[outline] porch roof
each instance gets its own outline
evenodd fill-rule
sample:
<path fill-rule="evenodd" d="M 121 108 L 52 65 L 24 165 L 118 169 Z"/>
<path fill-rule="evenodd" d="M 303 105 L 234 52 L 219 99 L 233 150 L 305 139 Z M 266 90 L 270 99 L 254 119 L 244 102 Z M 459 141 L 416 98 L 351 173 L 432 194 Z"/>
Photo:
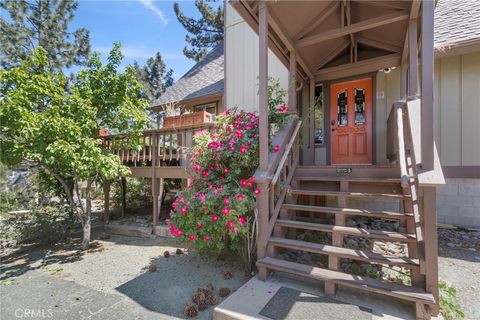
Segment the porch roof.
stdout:
<path fill-rule="evenodd" d="M 415 21 L 419 15 L 421 1 L 378 1 L 362 0 L 324 1 L 286 1 L 267 2 L 269 13 L 269 34 L 270 40 L 275 46 L 274 51 L 284 61 L 288 61 L 292 51 L 295 51 L 298 73 L 304 79 L 313 78 L 318 82 L 363 73 L 372 72 L 388 67 L 399 66 L 407 57 L 408 42 L 407 32 L 409 21 Z M 242 0 L 231 1 L 239 14 L 258 32 L 258 1 Z M 418 28 L 420 24 L 418 18 Z"/>

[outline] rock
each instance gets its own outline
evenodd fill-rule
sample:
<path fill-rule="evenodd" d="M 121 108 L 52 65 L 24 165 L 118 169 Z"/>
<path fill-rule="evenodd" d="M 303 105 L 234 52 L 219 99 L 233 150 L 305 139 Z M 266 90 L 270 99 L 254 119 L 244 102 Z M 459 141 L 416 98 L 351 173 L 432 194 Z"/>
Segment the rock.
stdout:
<path fill-rule="evenodd" d="M 469 248 L 467 249 L 474 252 L 478 251 L 474 248 Z"/>
<path fill-rule="evenodd" d="M 447 246 L 451 248 L 455 247 L 455 244 L 451 243 L 447 243 Z"/>

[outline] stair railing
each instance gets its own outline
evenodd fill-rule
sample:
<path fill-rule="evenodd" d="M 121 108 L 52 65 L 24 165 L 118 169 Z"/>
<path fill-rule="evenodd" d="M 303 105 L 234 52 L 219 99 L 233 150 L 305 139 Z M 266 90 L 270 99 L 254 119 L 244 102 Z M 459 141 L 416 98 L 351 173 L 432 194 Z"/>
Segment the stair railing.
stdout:
<path fill-rule="evenodd" d="M 271 144 L 280 146 L 278 152 L 274 152 L 269 154 L 268 166 L 266 171 L 257 170 L 255 174 L 256 181 L 261 193 L 257 198 L 257 221 L 258 225 L 257 246 L 258 253 L 256 258 L 260 259 L 266 256 L 267 243 L 272 232 L 276 221 L 285 198 L 296 167 L 299 163 L 300 143 L 299 131 L 302 123 L 298 118 L 294 118 L 286 124 L 286 126 L 275 135 Z"/>
<path fill-rule="evenodd" d="M 420 273 L 424 275 L 426 273 L 425 262 L 425 248 L 423 227 L 418 196 L 418 184 L 416 154 L 420 152 L 418 149 L 419 144 L 414 140 L 421 139 L 416 126 L 419 122 L 414 119 L 415 115 L 409 114 L 409 109 L 406 101 L 396 101 L 393 105 L 388 118 L 388 123 L 389 129 L 387 137 L 387 145 L 390 145 L 387 149 L 387 156 L 391 163 L 398 163 L 400 170 L 400 180 L 402 188 L 404 194 L 408 194 L 412 197 L 408 206 L 411 207 L 413 216 L 413 224 L 407 221 L 407 232 L 414 232 L 417 240 L 417 247 L 409 247 L 409 254 L 413 253 L 419 259 L 420 267 Z M 404 201 L 404 211 L 406 206 Z"/>

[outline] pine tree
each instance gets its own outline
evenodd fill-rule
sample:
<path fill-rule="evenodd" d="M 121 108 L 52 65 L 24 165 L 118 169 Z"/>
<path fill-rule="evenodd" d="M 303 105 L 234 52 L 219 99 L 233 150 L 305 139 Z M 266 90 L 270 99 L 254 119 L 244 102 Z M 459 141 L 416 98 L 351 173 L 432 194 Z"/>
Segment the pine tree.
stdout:
<path fill-rule="evenodd" d="M 183 50 L 185 56 L 198 62 L 202 58 L 207 54 L 209 48 L 213 48 L 214 47 L 223 40 L 224 28 L 224 14 L 222 4 L 215 9 L 202 0 L 196 0 L 195 4 L 202 17 L 198 19 L 191 18 L 184 15 L 180 8 L 178 3 L 174 3 L 174 10 L 178 20 L 189 33 L 185 37 L 186 42 L 190 45 L 190 49 L 187 45 Z"/>
<path fill-rule="evenodd" d="M 0 65 L 5 68 L 10 68 L 18 65 L 20 61 L 27 58 L 35 48 L 41 47 L 45 50 L 50 64 L 50 68 L 59 70 L 74 65 L 81 65 L 85 63 L 90 52 L 90 44 L 89 31 L 83 28 L 69 32 L 68 27 L 78 6 L 78 1 L 71 0 L 0 0 L 0 10 L 8 13 L 9 19 L 4 13 L 0 18 Z"/>
<path fill-rule="evenodd" d="M 173 84 L 173 69 L 167 69 L 166 65 L 162 58 L 161 54 L 157 52 L 154 57 L 150 57 L 146 62 L 146 65 L 142 67 L 135 60 L 132 67 L 138 80 L 143 84 L 143 95 L 146 100 L 150 102 L 150 103 L 159 98 L 166 88 Z"/>

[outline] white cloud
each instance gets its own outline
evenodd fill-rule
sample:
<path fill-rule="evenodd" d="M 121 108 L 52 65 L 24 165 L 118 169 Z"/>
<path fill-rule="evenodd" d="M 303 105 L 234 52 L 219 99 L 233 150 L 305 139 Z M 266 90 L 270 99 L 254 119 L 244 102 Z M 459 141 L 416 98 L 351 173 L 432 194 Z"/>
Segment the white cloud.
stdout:
<path fill-rule="evenodd" d="M 137 0 L 141 3 L 147 8 L 156 14 L 160 19 L 164 25 L 167 25 L 168 21 L 164 13 L 157 7 L 155 5 L 153 0 Z"/>

